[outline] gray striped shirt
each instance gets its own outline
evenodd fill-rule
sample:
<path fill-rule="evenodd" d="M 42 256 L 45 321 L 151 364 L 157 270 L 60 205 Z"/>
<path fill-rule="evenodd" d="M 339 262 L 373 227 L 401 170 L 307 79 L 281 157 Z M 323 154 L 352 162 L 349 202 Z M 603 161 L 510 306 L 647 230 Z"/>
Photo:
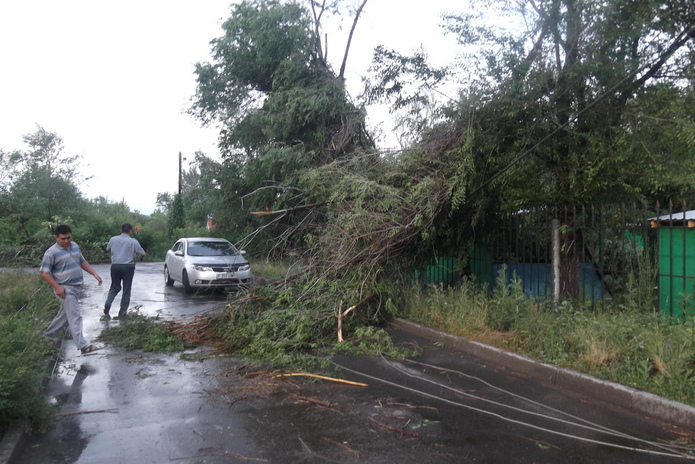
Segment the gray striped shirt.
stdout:
<path fill-rule="evenodd" d="M 73 242 L 70 245 L 70 249 L 66 249 L 56 243 L 46 250 L 38 271 L 51 274 L 58 285 L 81 285 L 83 282 L 83 273 L 81 265 L 85 260 L 80 251 L 79 246 Z"/>

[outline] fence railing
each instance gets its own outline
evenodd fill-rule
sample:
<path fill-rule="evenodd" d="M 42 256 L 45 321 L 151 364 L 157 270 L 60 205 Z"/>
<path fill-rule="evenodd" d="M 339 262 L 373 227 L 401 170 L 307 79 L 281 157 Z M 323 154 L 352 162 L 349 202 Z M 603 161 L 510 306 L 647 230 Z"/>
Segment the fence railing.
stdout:
<path fill-rule="evenodd" d="M 541 299 L 572 299 L 593 307 L 610 302 L 645 308 L 658 308 L 670 317 L 679 318 L 695 315 L 695 211 L 689 212 L 684 204 L 678 207 L 616 206 L 611 205 L 564 208 L 547 207 L 521 210 L 505 215 L 500 215 L 496 224 L 473 244 L 469 260 L 471 273 L 482 283 L 494 288 L 499 273 L 503 272 L 508 282 L 515 276 L 521 280 L 526 295 Z M 553 245 L 553 219 L 558 224 Z"/>

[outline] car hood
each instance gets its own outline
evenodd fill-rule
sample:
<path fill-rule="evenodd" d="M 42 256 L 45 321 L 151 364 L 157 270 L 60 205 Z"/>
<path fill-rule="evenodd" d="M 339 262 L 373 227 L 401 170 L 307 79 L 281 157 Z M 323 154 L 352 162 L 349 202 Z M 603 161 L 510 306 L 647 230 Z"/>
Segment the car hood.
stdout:
<path fill-rule="evenodd" d="M 240 254 L 235 256 L 189 256 L 188 261 L 194 264 L 199 265 L 234 265 L 238 266 L 248 264 L 248 263 Z"/>

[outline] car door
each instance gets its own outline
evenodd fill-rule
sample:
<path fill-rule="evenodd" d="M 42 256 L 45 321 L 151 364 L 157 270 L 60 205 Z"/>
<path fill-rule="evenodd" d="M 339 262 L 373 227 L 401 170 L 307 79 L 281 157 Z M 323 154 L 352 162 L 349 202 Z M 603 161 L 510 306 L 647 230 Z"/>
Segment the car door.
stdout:
<path fill-rule="evenodd" d="M 181 282 L 182 278 L 183 268 L 184 270 L 185 241 L 179 240 L 172 248 L 169 254 L 169 263 L 168 261 L 169 275 L 175 280 Z"/>

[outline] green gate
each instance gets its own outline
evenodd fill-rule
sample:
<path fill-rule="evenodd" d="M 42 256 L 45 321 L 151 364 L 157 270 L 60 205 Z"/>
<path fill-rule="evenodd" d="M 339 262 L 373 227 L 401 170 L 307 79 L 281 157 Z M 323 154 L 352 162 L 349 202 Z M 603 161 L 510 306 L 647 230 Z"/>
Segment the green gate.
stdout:
<path fill-rule="evenodd" d="M 659 307 L 666 316 L 680 320 L 694 317 L 695 311 L 695 228 L 679 227 L 661 227 L 659 231 Z"/>

